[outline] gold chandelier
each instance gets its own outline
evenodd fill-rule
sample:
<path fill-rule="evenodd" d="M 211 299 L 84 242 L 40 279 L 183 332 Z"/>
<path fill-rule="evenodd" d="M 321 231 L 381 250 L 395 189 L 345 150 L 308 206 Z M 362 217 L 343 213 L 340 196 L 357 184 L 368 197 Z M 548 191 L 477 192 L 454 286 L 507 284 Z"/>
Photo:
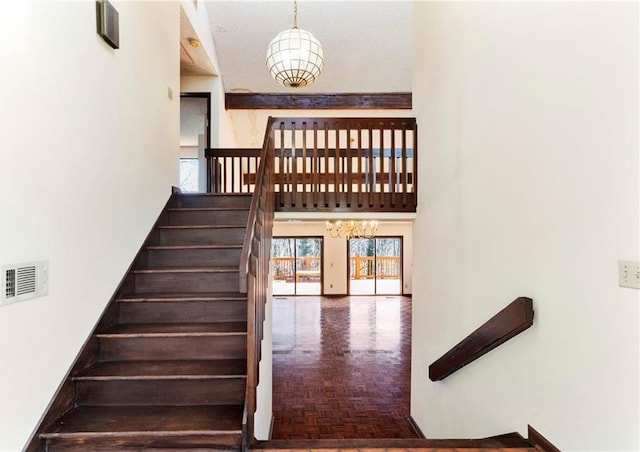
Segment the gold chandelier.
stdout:
<path fill-rule="evenodd" d="M 371 238 L 376 236 L 378 226 L 378 222 L 373 220 L 369 221 L 358 221 L 350 220 L 344 222 L 339 220 L 335 222 L 326 221 L 326 230 L 332 238 L 345 238 L 348 240 L 352 238 Z"/>

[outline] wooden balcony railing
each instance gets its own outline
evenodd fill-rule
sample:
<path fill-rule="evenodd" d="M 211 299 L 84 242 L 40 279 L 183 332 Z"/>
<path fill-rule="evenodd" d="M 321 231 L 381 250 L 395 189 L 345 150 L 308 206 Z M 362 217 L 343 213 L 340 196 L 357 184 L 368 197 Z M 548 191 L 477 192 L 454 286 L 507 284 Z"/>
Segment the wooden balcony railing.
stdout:
<path fill-rule="evenodd" d="M 276 209 L 280 211 L 303 210 L 351 211 L 365 209 L 369 211 L 415 211 L 416 206 L 417 168 L 417 126 L 414 118 L 276 118 L 273 122 L 273 127 L 276 162 Z"/>
<path fill-rule="evenodd" d="M 207 159 L 208 165 L 207 169 L 210 182 L 209 192 L 218 193 L 251 193 L 254 191 L 260 156 L 263 149 L 244 148 L 236 149 L 219 149 L 207 149 L 205 155 Z"/>
<path fill-rule="evenodd" d="M 414 118 L 271 118 L 269 131 L 274 141 L 274 180 L 276 211 L 346 211 L 415 212 L 417 204 L 417 126 Z M 227 193 L 253 192 L 255 186 L 260 149 L 207 149 L 210 192 Z"/>

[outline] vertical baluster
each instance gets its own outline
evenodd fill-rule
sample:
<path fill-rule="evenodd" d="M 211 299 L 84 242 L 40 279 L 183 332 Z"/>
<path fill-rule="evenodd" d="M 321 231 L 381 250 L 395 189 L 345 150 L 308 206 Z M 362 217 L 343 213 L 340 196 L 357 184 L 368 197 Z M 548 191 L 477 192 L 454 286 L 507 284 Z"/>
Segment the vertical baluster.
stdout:
<path fill-rule="evenodd" d="M 222 166 L 223 164 L 220 157 L 216 157 L 215 160 L 216 181 L 215 179 L 216 192 L 218 193 L 222 192 Z"/>
<path fill-rule="evenodd" d="M 384 167 L 385 160 L 384 151 L 385 151 L 384 144 L 384 127 L 382 123 L 380 123 L 380 131 L 379 154 L 378 158 L 380 169 L 379 173 L 380 185 L 378 207 L 384 207 L 385 188 Z"/>
<path fill-rule="evenodd" d="M 205 192 L 210 193 L 212 192 L 211 185 L 211 159 L 208 155 L 207 157 L 207 152 L 210 152 L 210 149 L 206 149 L 208 150 L 205 150 L 205 165 L 206 165 L 205 169 L 206 173 L 205 188 Z"/>
<path fill-rule="evenodd" d="M 220 183 L 219 181 L 220 175 L 219 166 L 220 168 L 219 159 L 215 156 L 212 160 L 212 183 L 214 188 L 213 189 L 216 193 L 220 191 Z"/>
<path fill-rule="evenodd" d="M 312 169 L 313 179 L 312 183 L 313 199 L 313 206 L 317 207 L 319 203 L 319 193 L 320 189 L 319 178 L 320 168 L 319 168 L 318 145 L 318 130 L 317 123 L 318 122 L 314 121 L 313 126 L 313 152 Z"/>
<path fill-rule="evenodd" d="M 297 185 L 298 181 L 297 162 L 296 137 L 296 126 L 294 121 L 292 121 L 291 130 L 292 143 L 291 152 L 291 173 L 292 181 L 291 188 L 292 194 L 291 203 L 291 207 L 295 207 L 297 204 Z"/>
<path fill-rule="evenodd" d="M 243 189 L 242 186 L 243 180 L 242 182 L 243 166 L 243 158 L 240 154 L 239 156 L 235 158 L 237 164 L 236 177 L 237 179 L 235 184 L 234 193 L 242 193 Z"/>
<path fill-rule="evenodd" d="M 257 178 L 257 173 L 259 164 L 259 157 L 254 157 L 253 160 L 252 171 L 256 176 Z M 255 191 L 256 187 L 256 181 L 254 181 L 252 192 Z M 275 158 L 275 152 L 274 154 L 274 160 Z M 275 165 L 275 159 L 274 161 L 274 167 Z M 273 179 L 273 174 L 271 176 Z M 274 186 L 275 188 L 275 184 L 274 182 Z"/>
<path fill-rule="evenodd" d="M 248 186 L 248 181 L 246 177 L 246 176 L 249 172 L 249 158 L 250 157 L 246 156 L 242 159 L 241 172 L 241 192 L 247 192 L 249 191 Z"/>
<path fill-rule="evenodd" d="M 369 185 L 368 189 L 369 207 L 373 207 L 373 194 L 375 190 L 375 170 L 373 150 L 373 123 L 369 123 L 369 127 L 368 129 L 369 133 L 368 168 L 368 181 Z"/>
<path fill-rule="evenodd" d="M 232 156 L 231 158 L 230 156 L 231 166 L 231 180 L 230 193 L 235 193 L 236 191 L 235 176 L 236 176 L 235 165 L 237 158 Z"/>
<path fill-rule="evenodd" d="M 361 207 L 363 202 L 362 197 L 363 174 L 362 161 L 363 157 L 362 152 L 362 130 L 361 125 L 359 122 L 357 125 L 357 156 L 358 174 L 356 183 L 358 187 L 358 192 L 357 203 L 358 207 Z"/>
<path fill-rule="evenodd" d="M 402 189 L 403 193 L 402 198 L 402 204 L 405 208 L 407 204 L 407 182 L 408 177 L 407 168 L 407 159 L 406 138 L 407 132 L 406 125 L 404 122 L 402 130 L 402 153 L 401 157 L 402 161 Z"/>
<path fill-rule="evenodd" d="M 396 200 L 396 163 L 395 140 L 395 125 L 392 123 L 390 127 L 391 134 L 390 155 L 390 162 L 389 181 L 391 193 L 391 206 L 395 208 Z"/>
<path fill-rule="evenodd" d="M 209 174 L 211 174 L 211 178 L 209 187 L 207 189 L 209 192 L 214 193 L 216 192 L 216 184 L 215 186 L 217 174 L 215 168 L 216 162 L 217 164 L 217 160 L 214 156 L 210 156 L 212 157 L 206 160 L 209 165 Z"/>
<path fill-rule="evenodd" d="M 247 189 L 249 193 L 253 193 L 256 189 L 252 187 L 252 182 L 253 178 L 249 175 L 254 174 L 256 174 L 257 177 L 257 170 L 252 170 L 255 166 L 256 156 L 251 156 L 248 161 L 247 176 L 247 180 L 248 184 Z M 275 165 L 275 157 L 274 160 L 273 164 Z M 274 189 L 275 191 L 275 187 L 274 185 Z"/>
<path fill-rule="evenodd" d="M 327 120 L 325 120 L 324 125 L 324 186 L 324 190 L 323 199 L 324 207 L 329 207 L 329 174 L 331 174 L 330 170 L 329 147 L 329 124 Z"/>
<path fill-rule="evenodd" d="M 279 182 L 280 203 L 280 207 L 284 207 L 284 197 L 285 189 L 284 182 L 285 178 L 284 155 L 284 143 L 285 137 L 284 128 L 284 124 L 281 120 L 280 125 L 280 135 L 279 160 L 280 167 L 279 172 L 279 176 L 280 184 Z"/>
<path fill-rule="evenodd" d="M 418 189 L 417 191 L 418 183 L 418 152 L 417 129 L 417 123 L 414 119 L 413 126 L 413 148 L 412 153 L 413 167 L 413 171 L 412 190 L 414 194 L 414 207 L 418 206 L 417 205 Z"/>
<path fill-rule="evenodd" d="M 307 203 L 307 187 L 306 180 L 308 172 L 307 171 L 307 124 L 305 120 L 301 125 L 302 137 L 302 180 L 301 178 L 302 186 L 302 207 L 306 207 Z"/>
<path fill-rule="evenodd" d="M 228 192 L 227 181 L 227 163 L 228 157 L 222 157 L 221 159 L 222 163 L 221 165 L 222 181 L 221 186 L 222 190 L 221 191 L 222 193 L 226 193 Z"/>
<path fill-rule="evenodd" d="M 250 192 L 249 187 L 249 182 L 248 177 L 251 172 L 249 169 L 249 165 L 250 159 L 247 155 L 244 159 L 244 167 L 243 165 L 244 170 L 242 172 L 242 178 L 243 192 L 249 193 Z"/>
<path fill-rule="evenodd" d="M 347 191 L 346 194 L 347 198 L 346 202 L 348 207 L 351 207 L 352 197 L 353 176 L 352 171 L 351 146 L 351 124 L 347 121 L 346 130 L 346 150 L 347 172 L 346 176 L 347 188 L 346 186 Z"/>
<path fill-rule="evenodd" d="M 335 205 L 337 208 L 340 204 L 339 197 L 341 181 L 342 178 L 340 174 L 341 169 L 340 146 L 339 128 L 339 124 L 334 122 L 335 132 L 335 157 L 334 166 L 335 182 L 334 191 Z"/>

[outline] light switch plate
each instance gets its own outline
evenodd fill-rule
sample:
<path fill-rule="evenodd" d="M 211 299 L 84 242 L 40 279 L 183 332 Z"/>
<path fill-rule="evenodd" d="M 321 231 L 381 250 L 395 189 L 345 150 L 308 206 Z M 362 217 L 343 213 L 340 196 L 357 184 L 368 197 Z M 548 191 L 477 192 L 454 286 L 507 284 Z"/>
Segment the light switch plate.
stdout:
<path fill-rule="evenodd" d="M 640 262 L 636 261 L 620 260 L 618 262 L 618 268 L 619 286 L 629 288 L 640 289 Z"/>

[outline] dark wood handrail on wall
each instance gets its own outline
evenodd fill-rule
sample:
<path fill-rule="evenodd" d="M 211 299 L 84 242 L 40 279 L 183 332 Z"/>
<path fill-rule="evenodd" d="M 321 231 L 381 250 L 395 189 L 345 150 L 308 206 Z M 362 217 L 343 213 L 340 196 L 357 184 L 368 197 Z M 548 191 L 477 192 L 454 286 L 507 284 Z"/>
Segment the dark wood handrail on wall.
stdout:
<path fill-rule="evenodd" d="M 429 366 L 429 378 L 433 381 L 438 381 L 443 379 L 510 339 L 532 326 L 534 314 L 532 299 L 525 297 L 519 297 L 468 336 L 437 360 Z"/>
<path fill-rule="evenodd" d="M 248 307 L 247 330 L 247 385 L 243 423 L 243 448 L 247 451 L 254 438 L 255 423 L 254 418 L 257 406 L 256 393 L 259 380 L 259 368 L 261 356 L 261 343 L 263 336 L 263 326 L 268 293 L 269 275 L 269 268 L 274 210 L 273 187 L 273 138 L 269 128 L 267 128 L 256 177 L 255 190 L 252 200 L 240 263 L 240 291 L 247 293 Z"/>

